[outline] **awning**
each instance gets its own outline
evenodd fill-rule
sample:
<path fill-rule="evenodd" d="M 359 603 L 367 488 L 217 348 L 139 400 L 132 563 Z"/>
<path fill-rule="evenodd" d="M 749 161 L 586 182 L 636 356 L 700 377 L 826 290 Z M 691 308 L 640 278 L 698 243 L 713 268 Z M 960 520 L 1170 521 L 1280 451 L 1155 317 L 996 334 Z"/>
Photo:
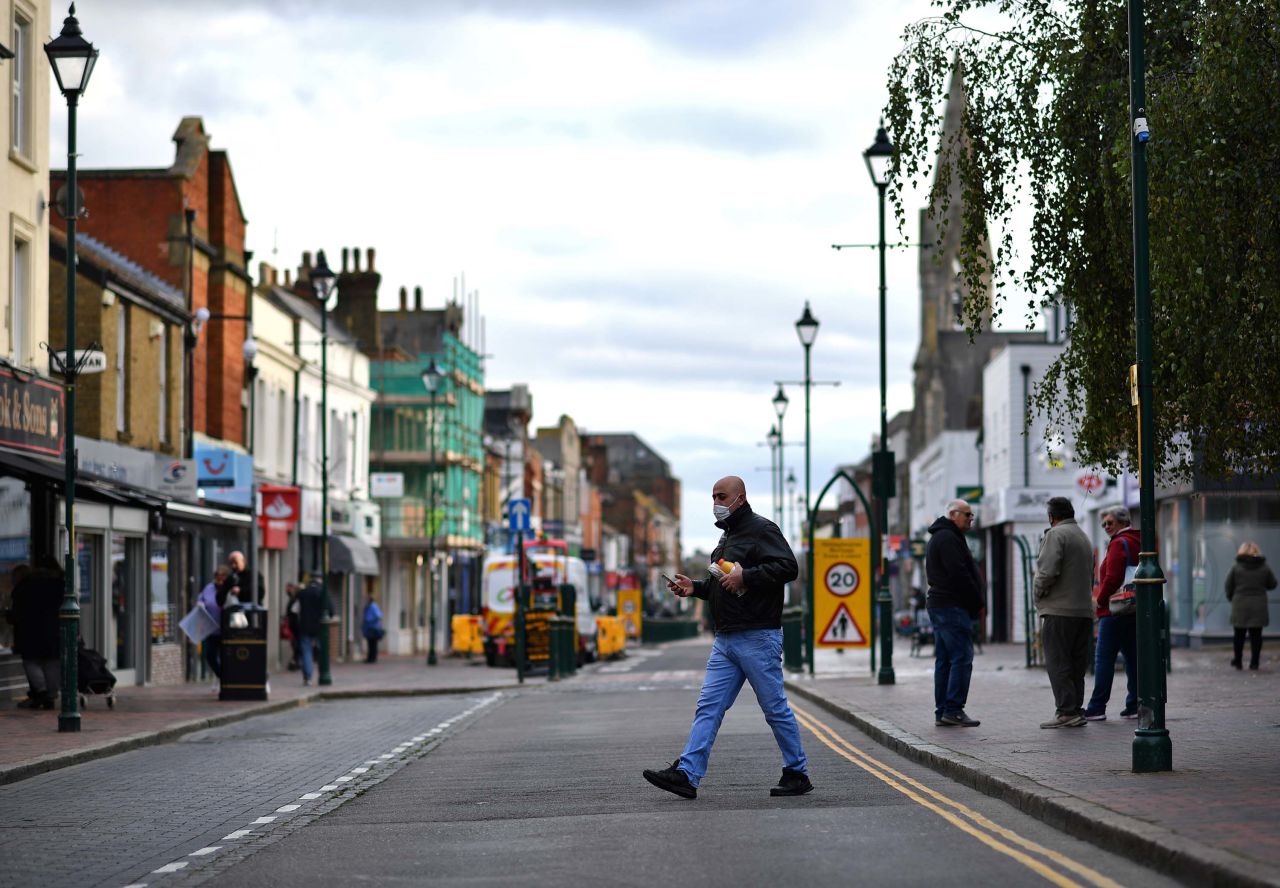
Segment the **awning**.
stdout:
<path fill-rule="evenodd" d="M 376 576 L 380 573 L 377 556 L 371 547 L 364 541 L 350 535 L 333 535 L 330 542 L 329 563 L 330 572 L 344 574 L 359 574 Z"/>

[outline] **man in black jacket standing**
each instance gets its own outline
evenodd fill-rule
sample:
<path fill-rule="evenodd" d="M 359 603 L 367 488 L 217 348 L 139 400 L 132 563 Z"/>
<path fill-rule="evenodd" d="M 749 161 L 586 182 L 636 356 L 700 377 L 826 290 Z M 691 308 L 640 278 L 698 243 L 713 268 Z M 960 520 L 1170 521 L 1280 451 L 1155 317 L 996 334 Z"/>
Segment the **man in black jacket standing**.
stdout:
<path fill-rule="evenodd" d="M 930 526 L 931 536 L 926 548 L 927 608 L 935 637 L 935 725 L 942 727 L 976 727 L 981 723 L 965 714 L 973 660 L 972 621 L 980 615 L 985 601 L 981 577 L 963 534 L 973 526 L 974 516 L 971 505 L 962 500 L 953 500 L 948 504 L 946 513 Z"/>
<path fill-rule="evenodd" d="M 715 482 L 712 495 L 716 526 L 724 531 L 712 555 L 713 569 L 705 579 L 695 581 L 679 573 L 668 587 L 679 597 L 695 596 L 708 601 L 716 636 L 687 744 L 681 756 L 668 768 L 642 772 L 651 784 L 685 798 L 696 798 L 698 785 L 705 774 L 711 749 L 724 715 L 733 704 L 744 682 L 750 683 L 783 756 L 782 780 L 769 792 L 774 796 L 796 796 L 812 791 L 798 725 L 785 696 L 781 663 L 782 641 L 781 617 L 785 584 L 798 576 L 798 564 L 787 541 L 774 523 L 755 513 L 747 502 L 744 481 L 734 475 Z M 733 564 L 727 573 L 718 566 L 722 562 Z"/>

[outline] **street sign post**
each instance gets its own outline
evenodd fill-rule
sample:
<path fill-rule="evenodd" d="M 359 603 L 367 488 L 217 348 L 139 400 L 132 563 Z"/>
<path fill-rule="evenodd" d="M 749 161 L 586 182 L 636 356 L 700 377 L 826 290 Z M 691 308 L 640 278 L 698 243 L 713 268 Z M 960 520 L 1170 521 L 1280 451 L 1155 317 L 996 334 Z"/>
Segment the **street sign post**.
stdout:
<path fill-rule="evenodd" d="M 873 642 L 871 612 L 874 595 L 870 553 L 871 541 L 864 539 L 815 539 L 813 556 L 815 588 L 814 614 L 815 642 L 819 648 L 869 648 Z"/>

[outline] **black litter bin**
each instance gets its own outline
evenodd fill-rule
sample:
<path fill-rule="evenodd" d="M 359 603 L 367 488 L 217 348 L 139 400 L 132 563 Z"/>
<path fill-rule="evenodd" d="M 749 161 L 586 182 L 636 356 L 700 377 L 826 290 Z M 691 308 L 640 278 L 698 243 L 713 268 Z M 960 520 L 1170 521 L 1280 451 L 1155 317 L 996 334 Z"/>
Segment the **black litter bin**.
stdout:
<path fill-rule="evenodd" d="M 222 613 L 222 623 L 220 700 L 267 700 L 267 638 L 268 612 L 266 608 L 251 604 L 225 606 Z"/>

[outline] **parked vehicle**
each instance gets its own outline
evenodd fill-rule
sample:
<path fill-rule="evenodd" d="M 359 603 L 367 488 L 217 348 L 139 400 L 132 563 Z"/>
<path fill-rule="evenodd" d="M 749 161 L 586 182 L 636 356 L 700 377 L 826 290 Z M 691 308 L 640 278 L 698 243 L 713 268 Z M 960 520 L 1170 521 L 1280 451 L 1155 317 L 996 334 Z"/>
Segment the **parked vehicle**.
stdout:
<path fill-rule="evenodd" d="M 567 544 L 562 541 L 525 541 L 526 584 L 531 588 L 531 609 L 567 613 L 568 599 L 572 597 L 577 639 L 579 665 L 597 658 L 597 628 L 588 591 L 588 577 L 585 561 L 569 554 Z M 515 590 L 519 568 L 518 553 L 493 551 L 486 555 L 482 570 L 484 597 L 482 612 L 485 657 L 488 665 L 514 665 L 515 637 Z"/>

